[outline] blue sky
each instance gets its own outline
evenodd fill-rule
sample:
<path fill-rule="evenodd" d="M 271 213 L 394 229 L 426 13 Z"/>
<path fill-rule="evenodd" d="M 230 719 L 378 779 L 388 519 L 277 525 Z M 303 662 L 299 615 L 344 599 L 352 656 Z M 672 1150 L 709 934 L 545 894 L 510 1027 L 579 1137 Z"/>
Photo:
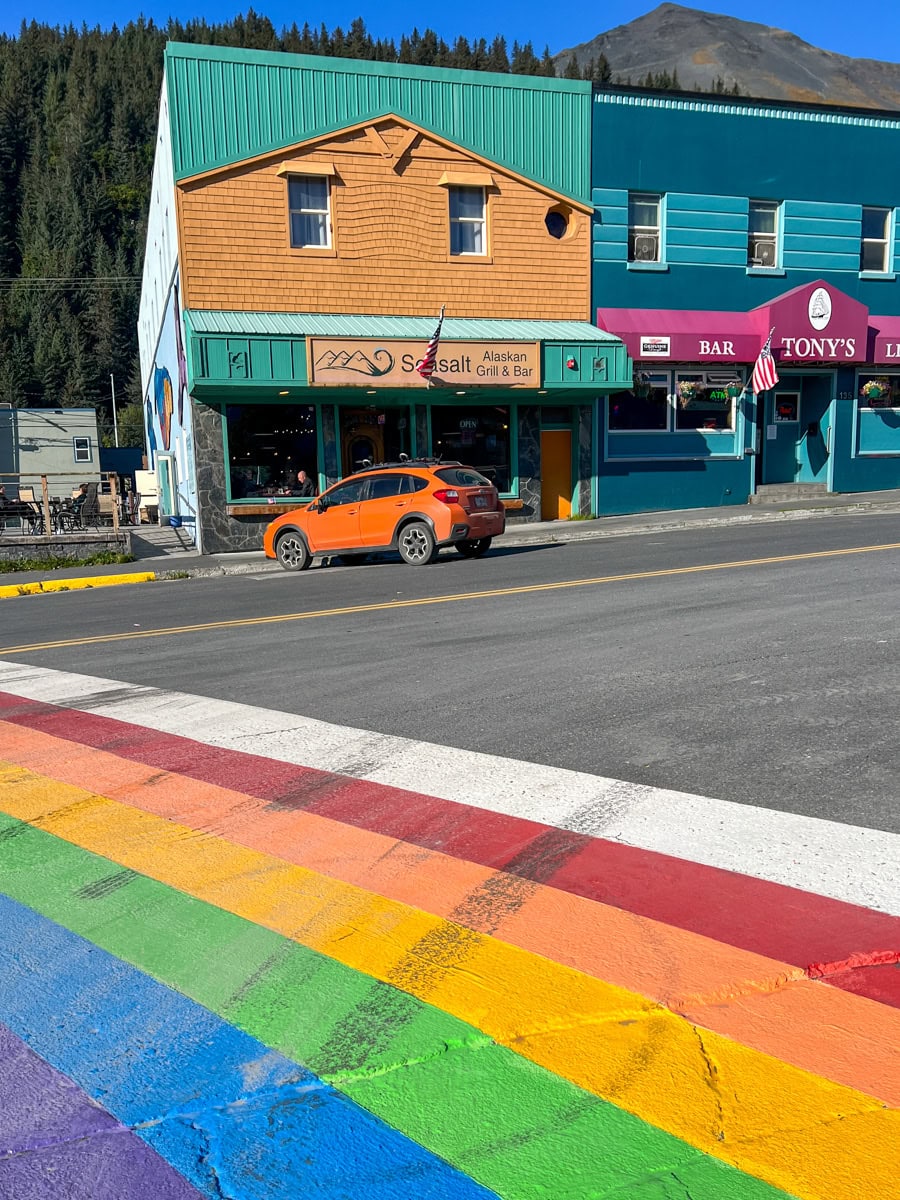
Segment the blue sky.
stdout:
<path fill-rule="evenodd" d="M 611 0 L 604 6 L 577 5 L 570 9 L 541 0 L 496 0 L 490 7 L 481 0 L 456 0 L 456 4 L 424 5 L 398 0 L 309 0 L 302 6 L 283 0 L 256 0 L 255 10 L 269 17 L 278 29 L 291 22 L 345 26 L 356 16 L 362 16 L 373 35 L 396 38 L 416 25 L 421 29 L 429 25 L 448 40 L 461 32 L 470 38 L 504 33 L 508 40 L 532 41 L 539 52 L 547 43 L 554 53 L 631 20 L 655 7 L 653 0 Z M 851 6 L 844 0 L 782 0 L 777 4 L 762 5 L 758 0 L 709 0 L 694 7 L 783 28 L 822 48 L 849 55 L 900 61 L 900 5 L 879 0 L 858 0 Z M 231 0 L 112 0 L 81 0 L 77 5 L 63 0 L 7 0 L 0 18 L 0 31 L 16 34 L 23 17 L 53 24 L 100 25 L 105 28 L 115 22 L 124 23 L 142 12 L 163 24 L 172 13 L 182 18 L 203 17 L 212 22 L 226 20 L 249 7 Z"/>

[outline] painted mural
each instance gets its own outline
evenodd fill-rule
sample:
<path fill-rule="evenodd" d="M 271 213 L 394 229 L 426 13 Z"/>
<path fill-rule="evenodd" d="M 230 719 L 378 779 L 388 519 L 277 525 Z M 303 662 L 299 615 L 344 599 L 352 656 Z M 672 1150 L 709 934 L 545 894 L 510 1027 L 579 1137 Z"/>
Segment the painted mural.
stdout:
<path fill-rule="evenodd" d="M 161 508 L 171 507 L 173 511 L 162 515 L 179 517 L 187 534 L 194 539 L 197 507 L 197 489 L 194 463 L 191 407 L 187 389 L 187 372 L 182 327 L 179 282 L 177 276 L 169 295 L 144 405 L 149 465 L 161 479 Z M 172 472 L 171 504 L 163 504 L 162 470 Z M 160 467 L 159 456 L 169 456 L 169 466 Z"/>

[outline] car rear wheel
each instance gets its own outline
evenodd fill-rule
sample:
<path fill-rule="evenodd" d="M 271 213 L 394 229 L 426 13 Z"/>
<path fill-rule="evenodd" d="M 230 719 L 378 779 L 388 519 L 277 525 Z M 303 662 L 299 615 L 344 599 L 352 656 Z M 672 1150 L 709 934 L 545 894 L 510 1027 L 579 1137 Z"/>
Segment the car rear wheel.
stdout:
<path fill-rule="evenodd" d="M 403 561 L 410 565 L 426 565 L 433 562 L 437 555 L 437 548 L 434 536 L 428 525 L 423 522 L 412 522 L 401 529 L 398 538 L 398 550 Z"/>
<path fill-rule="evenodd" d="M 459 554 L 467 558 L 474 558 L 484 556 L 488 551 L 492 543 L 492 536 L 466 540 L 456 543 L 455 547 Z"/>
<path fill-rule="evenodd" d="M 275 543 L 275 551 L 277 560 L 284 569 L 291 571 L 301 571 L 307 569 L 312 561 L 312 557 L 302 536 L 295 531 L 290 530 L 280 534 Z"/>

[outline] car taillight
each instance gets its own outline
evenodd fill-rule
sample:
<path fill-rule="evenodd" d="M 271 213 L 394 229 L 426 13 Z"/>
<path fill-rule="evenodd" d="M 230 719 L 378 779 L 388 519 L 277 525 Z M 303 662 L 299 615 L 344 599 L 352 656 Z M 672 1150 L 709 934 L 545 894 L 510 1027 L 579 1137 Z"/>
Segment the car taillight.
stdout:
<path fill-rule="evenodd" d="M 454 504 L 459 502 L 459 494 L 457 490 L 453 489 L 440 489 L 433 492 L 434 498 L 445 504 Z"/>

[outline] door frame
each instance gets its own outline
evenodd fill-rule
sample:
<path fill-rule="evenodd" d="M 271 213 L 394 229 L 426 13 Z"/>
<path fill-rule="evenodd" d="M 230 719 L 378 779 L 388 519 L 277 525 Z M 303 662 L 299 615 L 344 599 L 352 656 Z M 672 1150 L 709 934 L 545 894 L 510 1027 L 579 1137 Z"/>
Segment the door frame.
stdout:
<path fill-rule="evenodd" d="M 569 494 L 570 517 L 576 512 L 576 502 L 575 498 L 577 485 L 576 472 L 577 434 L 571 422 L 567 423 L 549 422 L 545 424 L 541 423 L 539 434 L 541 441 L 541 505 L 543 509 L 544 497 L 544 482 L 545 470 L 542 439 L 545 433 L 566 433 L 569 437 Z M 557 517 L 549 519 L 567 519 Z M 542 514 L 541 519 L 545 519 Z"/>

